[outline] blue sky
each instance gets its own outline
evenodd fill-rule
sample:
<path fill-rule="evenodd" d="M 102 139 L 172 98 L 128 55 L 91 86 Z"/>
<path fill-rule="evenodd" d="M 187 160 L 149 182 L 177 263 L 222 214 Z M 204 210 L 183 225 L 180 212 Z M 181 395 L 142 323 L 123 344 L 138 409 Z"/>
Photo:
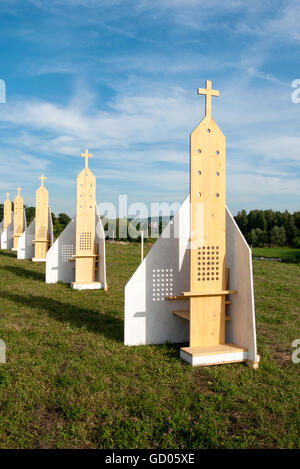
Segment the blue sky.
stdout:
<path fill-rule="evenodd" d="M 85 164 L 80 154 L 86 147 L 94 154 L 89 164 L 97 179 L 97 202 L 117 202 L 118 194 L 128 194 L 128 202 L 181 202 L 189 191 L 189 134 L 203 117 L 205 99 L 196 94 L 197 87 L 203 87 L 206 79 L 212 80 L 213 88 L 220 90 L 220 98 L 213 98 L 213 116 L 226 136 L 227 152 L 227 203 L 234 214 L 241 209 L 299 210 L 300 105 L 291 101 L 291 82 L 300 77 L 300 2 L 293 0 L 252 1 L 236 0 L 129 0 L 0 0 L 0 79 L 5 81 L 7 89 L 6 104 L 0 104 L 0 198 L 4 201 L 6 190 L 15 196 L 17 184 L 23 188 L 22 194 L 27 205 L 33 205 L 40 172 L 46 173 L 52 211 L 75 214 L 75 177 Z"/>

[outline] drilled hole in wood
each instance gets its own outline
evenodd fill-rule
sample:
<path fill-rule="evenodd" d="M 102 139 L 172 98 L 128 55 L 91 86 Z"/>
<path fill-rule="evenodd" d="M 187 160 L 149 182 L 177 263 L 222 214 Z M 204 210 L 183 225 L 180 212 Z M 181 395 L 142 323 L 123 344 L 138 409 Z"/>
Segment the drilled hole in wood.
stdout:
<path fill-rule="evenodd" d="M 82 250 L 91 250 L 92 246 L 92 236 L 90 232 L 83 232 L 81 233 L 80 234 L 79 245 L 79 249 Z"/>

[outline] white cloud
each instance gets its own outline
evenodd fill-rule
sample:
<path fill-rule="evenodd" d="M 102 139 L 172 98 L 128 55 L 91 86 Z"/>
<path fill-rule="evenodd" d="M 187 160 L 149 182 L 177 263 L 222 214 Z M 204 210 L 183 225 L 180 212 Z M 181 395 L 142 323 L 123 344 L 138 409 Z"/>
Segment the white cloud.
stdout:
<path fill-rule="evenodd" d="M 24 149 L 28 153 L 47 155 L 47 159 L 59 157 L 64 159 L 79 157 L 79 153 L 87 146 L 94 151 L 96 159 L 113 165 L 140 162 L 131 171 L 141 171 L 136 176 L 142 175 L 144 168 L 160 163 L 188 166 L 188 135 L 201 117 L 203 105 L 195 94 L 178 87 L 168 89 L 168 96 L 161 93 L 146 96 L 118 95 L 111 101 L 109 109 L 104 111 L 85 106 L 83 98 L 74 97 L 66 107 L 52 102 L 22 100 L 6 104 L 7 112 L 0 114 L 0 120 L 9 126 L 23 128 L 18 137 L 4 136 L 4 142 Z M 243 155 L 263 158 L 265 166 L 269 163 L 274 167 L 274 159 L 281 163 L 299 161 L 300 138 L 295 137 L 300 109 L 284 98 L 283 89 L 276 84 L 267 89 L 252 88 L 242 83 L 228 82 L 222 91 L 220 101 L 214 103 L 217 122 L 230 137 L 227 143 L 229 158 L 234 158 L 238 151 Z M 156 171 L 167 172 L 169 168 L 156 169 Z"/>
<path fill-rule="evenodd" d="M 47 169 L 50 174 L 49 182 L 55 178 L 59 191 L 66 187 L 71 194 L 75 183 L 61 174 L 60 160 L 65 159 L 64 168 L 70 167 L 68 175 L 73 177 L 80 166 L 80 152 L 87 147 L 95 154 L 92 165 L 101 185 L 101 190 L 114 192 L 125 187 L 137 197 L 147 196 L 165 198 L 171 194 L 176 199 L 182 199 L 187 190 L 189 159 L 188 151 L 189 134 L 203 116 L 203 99 L 196 96 L 196 79 L 213 78 L 213 87 L 221 85 L 220 98 L 213 100 L 213 115 L 227 137 L 228 173 L 229 191 L 241 202 L 247 198 L 253 202 L 266 194 L 274 198 L 274 204 L 284 194 L 294 198 L 298 193 L 294 181 L 289 181 L 290 175 L 283 167 L 287 164 L 296 166 L 300 158 L 299 119 L 300 106 L 290 103 L 290 86 L 264 68 L 273 39 L 292 40 L 293 34 L 292 10 L 298 19 L 298 10 L 295 2 L 285 2 L 282 16 L 276 11 L 266 17 L 261 12 L 272 7 L 271 3 L 235 1 L 222 2 L 215 0 L 207 3 L 191 0 L 182 5 L 181 1 L 162 0 L 161 2 L 139 1 L 132 6 L 131 17 L 149 12 L 148 23 L 161 20 L 185 27 L 191 22 L 194 29 L 213 28 L 216 22 L 222 22 L 222 32 L 235 23 L 228 34 L 252 34 L 258 41 L 246 47 L 246 55 L 241 49 L 224 57 L 222 51 L 214 56 L 198 52 L 172 54 L 152 52 L 102 58 L 93 61 L 96 79 L 110 87 L 113 93 L 110 102 L 96 102 L 99 97 L 89 90 L 84 83 L 79 81 L 71 98 L 63 104 L 49 100 L 34 100 L 24 97 L 14 100 L 10 99 L 0 114 L 0 120 L 6 128 L 2 135 L 2 143 L 10 148 L 11 158 L 0 166 L 5 180 L 15 180 L 17 171 L 21 170 L 30 188 L 30 165 L 37 171 Z M 54 61 L 36 61 L 28 71 L 29 76 L 53 73 L 77 73 L 79 67 L 73 62 Z M 108 7 L 110 2 L 74 1 L 68 2 L 68 6 Z M 69 14 L 70 9 L 61 10 L 61 2 L 55 1 L 52 8 L 59 6 L 62 15 Z M 36 5 L 48 8 L 45 2 L 34 1 Z M 120 12 L 114 11 L 115 18 L 125 13 L 121 7 Z M 97 22 L 97 12 L 93 12 L 91 21 Z M 282 32 L 285 26 L 292 29 L 286 33 Z M 201 52 L 201 36 L 197 36 Z M 139 28 L 130 23 L 129 28 Z"/>

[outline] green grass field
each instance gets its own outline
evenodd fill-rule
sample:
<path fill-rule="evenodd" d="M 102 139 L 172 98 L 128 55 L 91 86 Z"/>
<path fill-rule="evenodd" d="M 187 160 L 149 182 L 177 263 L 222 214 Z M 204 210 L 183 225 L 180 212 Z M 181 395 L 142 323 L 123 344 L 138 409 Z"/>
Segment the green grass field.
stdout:
<path fill-rule="evenodd" d="M 0 251 L 0 336 L 7 344 L 7 364 L 0 366 L 0 448 L 177 448 L 299 448 L 299 366 L 291 361 L 292 341 L 300 337 L 299 318 L 299 266 L 294 264 L 254 261 L 258 348 L 261 356 L 260 368 L 255 371 L 242 364 L 193 368 L 179 359 L 179 345 L 123 347 L 123 287 L 139 263 L 139 244 L 121 245 L 107 243 L 108 291 L 74 291 L 64 284 L 48 285 L 44 283 L 44 265 L 25 261 L 17 261 L 13 253 L 6 251 Z"/>
<path fill-rule="evenodd" d="M 297 249 L 285 247 L 265 247 L 261 248 L 253 248 L 253 256 L 257 257 L 276 258 L 281 259 L 286 262 L 289 262 L 300 263 L 300 249 Z"/>

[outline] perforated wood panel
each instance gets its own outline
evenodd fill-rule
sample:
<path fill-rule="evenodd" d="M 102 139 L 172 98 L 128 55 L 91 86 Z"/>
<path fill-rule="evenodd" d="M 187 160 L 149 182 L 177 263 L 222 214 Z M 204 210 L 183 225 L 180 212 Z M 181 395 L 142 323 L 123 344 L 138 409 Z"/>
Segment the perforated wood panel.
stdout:
<path fill-rule="evenodd" d="M 190 290 L 195 293 L 218 292 L 223 289 L 225 277 L 225 137 L 211 116 L 210 96 L 208 96 L 206 104 L 206 115 L 191 134 L 190 145 L 190 163 L 191 237 Z M 190 346 L 213 345 L 225 342 L 225 297 L 217 296 L 215 297 L 191 297 L 190 302 Z M 209 95 L 211 84 L 207 82 L 206 89 L 201 91 Z"/>
<path fill-rule="evenodd" d="M 19 195 L 18 194 L 14 200 L 14 228 L 13 241 L 13 245 L 14 249 L 17 249 L 18 245 L 18 240 L 21 235 L 22 235 L 24 227 L 23 226 L 24 221 L 23 220 L 24 203 L 23 198 Z"/>
<path fill-rule="evenodd" d="M 48 207 L 49 199 L 48 190 L 44 187 L 43 182 L 45 178 L 46 179 L 43 175 L 39 178 L 42 180 L 41 186 L 37 189 L 36 194 L 36 199 L 35 222 L 35 258 L 45 259 L 47 251 L 49 247 L 48 221 Z"/>
<path fill-rule="evenodd" d="M 91 251 L 92 249 L 92 233 L 90 232 L 82 232 L 81 234 L 80 232 L 79 243 L 79 249 L 82 251 Z"/>
<path fill-rule="evenodd" d="M 191 178 L 191 226 L 192 230 L 191 257 L 191 291 L 213 290 L 222 288 L 225 254 L 225 137 L 211 117 L 205 117 L 191 135 L 191 154 L 190 158 Z M 207 259 L 207 252 L 212 248 L 218 247 L 218 260 Z M 199 279 L 199 272 L 205 273 L 205 278 L 210 280 L 204 285 Z M 219 276 L 206 275 L 217 271 L 217 265 Z M 200 266 L 198 257 L 205 257 Z"/>
<path fill-rule="evenodd" d="M 221 272 L 220 267 L 220 253 L 219 246 L 204 246 L 198 247 L 197 254 L 197 281 L 207 282 L 216 280 L 217 281 L 219 280 Z"/>
<path fill-rule="evenodd" d="M 86 153 L 80 156 L 85 156 L 85 167 L 77 177 L 76 215 L 76 238 L 75 283 L 89 283 L 94 281 L 95 275 L 95 214 L 96 192 L 96 179 L 88 167 L 88 157 L 90 156 L 86 149 Z"/>
<path fill-rule="evenodd" d="M 7 230 L 5 229 L 11 224 L 12 220 L 12 206 L 11 201 L 7 198 L 4 203 L 4 207 L 3 226 L 3 230 Z"/>
<path fill-rule="evenodd" d="M 76 255 L 80 255 L 80 251 L 93 251 L 93 247 L 95 239 L 95 177 L 87 167 L 77 176 L 77 193 L 76 216 Z"/>

